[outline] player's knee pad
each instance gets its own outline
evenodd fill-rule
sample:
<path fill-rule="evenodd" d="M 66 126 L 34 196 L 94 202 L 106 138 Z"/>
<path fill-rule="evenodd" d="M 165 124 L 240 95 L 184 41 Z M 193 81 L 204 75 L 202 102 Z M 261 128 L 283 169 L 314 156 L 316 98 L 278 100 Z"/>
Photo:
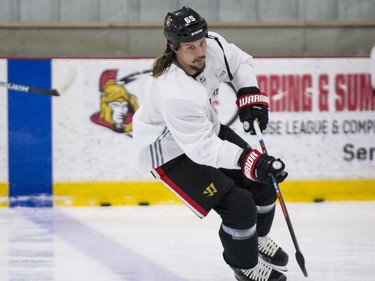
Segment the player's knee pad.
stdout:
<path fill-rule="evenodd" d="M 276 192 L 274 187 L 270 185 L 260 184 L 262 183 L 257 183 L 253 185 L 252 184 L 250 192 L 254 195 L 253 196 L 254 200 L 258 206 L 268 206 L 273 204 L 276 202 L 277 198 Z"/>
<path fill-rule="evenodd" d="M 236 229 L 249 229 L 253 227 L 256 223 L 257 217 L 257 210 L 251 193 L 243 189 L 235 187 L 230 190 L 223 198 L 215 209 L 221 217 L 224 225 L 231 228 Z"/>

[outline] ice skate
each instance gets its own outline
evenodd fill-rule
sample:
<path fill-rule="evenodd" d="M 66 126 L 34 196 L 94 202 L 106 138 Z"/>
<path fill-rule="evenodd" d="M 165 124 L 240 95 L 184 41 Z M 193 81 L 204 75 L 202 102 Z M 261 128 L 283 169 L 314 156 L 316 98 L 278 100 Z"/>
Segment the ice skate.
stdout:
<path fill-rule="evenodd" d="M 270 266 L 277 270 L 283 271 L 287 271 L 288 255 L 287 253 L 270 238 L 267 236 L 263 236 L 265 237 L 258 237 L 258 243 L 259 257 L 264 261 Z"/>
<path fill-rule="evenodd" d="M 239 281 L 286 281 L 287 279 L 285 275 L 280 272 L 275 270 L 264 262 L 262 259 L 259 259 L 258 263 L 254 268 L 248 269 L 239 269 L 231 266 L 235 274 L 235 278 Z"/>

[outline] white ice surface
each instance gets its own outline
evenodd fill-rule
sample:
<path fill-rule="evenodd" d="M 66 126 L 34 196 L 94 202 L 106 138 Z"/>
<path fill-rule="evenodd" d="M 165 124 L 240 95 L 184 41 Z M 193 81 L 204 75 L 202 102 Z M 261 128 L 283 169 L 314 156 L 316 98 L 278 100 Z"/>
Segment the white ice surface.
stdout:
<path fill-rule="evenodd" d="M 212 212 L 202 221 L 183 205 L 171 206 L 60 208 L 24 208 L 0 209 L 0 281 L 126 281 L 160 280 L 165 281 L 219 281 L 235 280 L 230 268 L 222 260 L 222 248 L 217 234 L 220 223 L 218 215 Z M 304 277 L 294 257 L 295 251 L 285 220 L 278 205 L 271 237 L 283 247 L 290 255 L 288 280 L 297 281 L 303 280 L 316 281 L 368 281 L 375 280 L 375 202 L 360 202 L 326 203 L 286 203 L 301 251 L 305 258 L 309 278 Z"/>

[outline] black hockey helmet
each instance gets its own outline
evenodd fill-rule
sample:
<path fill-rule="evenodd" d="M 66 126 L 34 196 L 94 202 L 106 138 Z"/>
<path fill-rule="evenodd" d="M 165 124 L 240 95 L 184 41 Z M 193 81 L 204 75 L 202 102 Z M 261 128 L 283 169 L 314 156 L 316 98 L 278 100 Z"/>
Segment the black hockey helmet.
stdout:
<path fill-rule="evenodd" d="M 168 13 L 165 18 L 164 25 L 164 34 L 167 40 L 172 44 L 174 49 L 178 51 L 180 42 L 189 42 L 194 41 L 206 36 L 208 31 L 207 26 L 206 20 L 202 17 L 195 11 L 189 7 L 183 6 L 182 8 L 176 11 Z"/>

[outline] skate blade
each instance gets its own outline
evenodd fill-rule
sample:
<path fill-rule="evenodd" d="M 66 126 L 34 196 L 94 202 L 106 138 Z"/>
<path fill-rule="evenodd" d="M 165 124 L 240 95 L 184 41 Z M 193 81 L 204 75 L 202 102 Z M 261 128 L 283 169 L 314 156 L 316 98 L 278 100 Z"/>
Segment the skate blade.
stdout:
<path fill-rule="evenodd" d="M 260 255 L 259 258 L 261 258 L 267 265 L 276 270 L 282 273 L 287 272 L 288 270 L 287 266 L 281 266 L 275 265 L 262 258 Z"/>

